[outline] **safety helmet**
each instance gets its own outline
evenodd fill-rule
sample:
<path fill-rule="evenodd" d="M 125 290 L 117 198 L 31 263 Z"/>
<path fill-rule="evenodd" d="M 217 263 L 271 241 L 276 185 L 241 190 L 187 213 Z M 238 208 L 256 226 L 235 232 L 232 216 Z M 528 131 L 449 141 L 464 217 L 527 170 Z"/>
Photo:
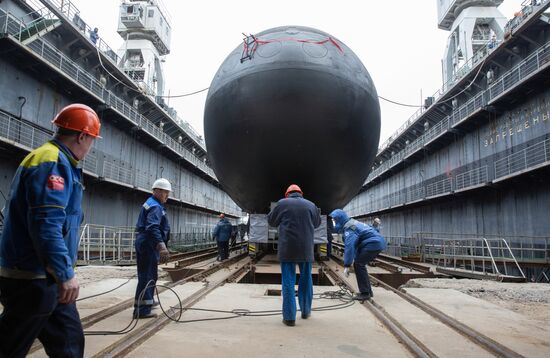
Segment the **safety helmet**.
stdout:
<path fill-rule="evenodd" d="M 219 216 L 220 219 L 226 218 L 225 217 L 224 213 L 220 213 Z"/>
<path fill-rule="evenodd" d="M 100 138 L 100 130 L 101 124 L 98 116 L 94 110 L 83 104 L 72 104 L 65 107 L 57 114 L 52 123 L 59 127 L 79 132 L 82 132 L 96 138 Z"/>
<path fill-rule="evenodd" d="M 161 189 L 166 190 L 171 192 L 172 190 L 172 188 L 170 183 L 167 179 L 163 178 L 158 178 L 153 184 L 152 189 Z"/>
<path fill-rule="evenodd" d="M 374 225 L 377 226 L 381 224 L 381 219 L 377 217 L 377 218 L 374 219 L 373 222 Z"/>
<path fill-rule="evenodd" d="M 295 192 L 299 192 L 302 196 L 303 194 L 303 193 L 301 189 L 298 185 L 294 184 L 291 184 L 287 189 L 285 193 L 285 197 L 288 197 L 290 193 Z"/>

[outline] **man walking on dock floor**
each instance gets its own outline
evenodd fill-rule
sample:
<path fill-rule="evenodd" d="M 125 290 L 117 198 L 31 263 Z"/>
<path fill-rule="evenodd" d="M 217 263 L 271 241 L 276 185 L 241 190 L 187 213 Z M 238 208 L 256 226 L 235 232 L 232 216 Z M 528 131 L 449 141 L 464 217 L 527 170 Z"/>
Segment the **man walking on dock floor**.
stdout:
<path fill-rule="evenodd" d="M 320 225 L 321 221 L 319 210 L 312 202 L 303 198 L 303 193 L 298 185 L 292 184 L 288 188 L 285 194 L 285 198 L 280 200 L 268 215 L 268 222 L 271 227 L 278 227 L 278 255 L 281 267 L 283 306 L 283 324 L 290 326 L 295 326 L 296 310 L 295 294 L 296 272 L 296 264 L 299 264 L 300 276 L 298 287 L 298 299 L 302 318 L 307 319 L 311 313 L 313 290 L 311 271 L 314 258 L 314 229 Z"/>
<path fill-rule="evenodd" d="M 72 104 L 62 109 L 52 122 L 57 128 L 54 138 L 27 155 L 18 168 L 13 180 L 6 210 L 5 224 L 0 241 L 0 303 L 4 306 L 0 319 L 0 357 L 24 357 L 37 337 L 40 341 L 49 357 L 82 357 L 84 353 L 84 334 L 75 302 L 79 294 L 79 284 L 74 272 L 77 256 L 80 224 L 83 216 L 81 206 L 83 192 L 82 171 L 78 166 L 79 161 L 83 160 L 100 134 L 100 121 L 94 110 L 83 104 Z"/>
<path fill-rule="evenodd" d="M 218 260 L 221 261 L 225 260 L 229 258 L 229 242 L 233 229 L 231 224 L 222 212 L 219 216 L 220 220 L 215 227 L 213 231 L 213 236 L 217 243 L 218 249 Z"/>

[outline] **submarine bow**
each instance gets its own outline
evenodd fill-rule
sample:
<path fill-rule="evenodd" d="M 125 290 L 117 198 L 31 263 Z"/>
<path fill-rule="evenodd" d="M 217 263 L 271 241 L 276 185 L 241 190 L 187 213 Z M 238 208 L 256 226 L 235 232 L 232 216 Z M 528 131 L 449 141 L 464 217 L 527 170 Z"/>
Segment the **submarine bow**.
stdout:
<path fill-rule="evenodd" d="M 327 33 L 311 28 L 296 26 L 285 26 L 266 30 L 254 36 L 248 36 L 225 60 L 218 70 L 211 84 L 206 101 L 204 120 L 205 140 L 210 162 L 217 177 L 224 189 L 241 208 L 250 213 L 267 213 L 271 202 L 280 200 L 289 184 L 298 184 L 304 192 L 304 197 L 314 202 L 325 213 L 345 206 L 359 191 L 369 173 L 378 147 L 380 132 L 380 109 L 376 89 L 368 72 L 357 56 L 342 42 Z"/>

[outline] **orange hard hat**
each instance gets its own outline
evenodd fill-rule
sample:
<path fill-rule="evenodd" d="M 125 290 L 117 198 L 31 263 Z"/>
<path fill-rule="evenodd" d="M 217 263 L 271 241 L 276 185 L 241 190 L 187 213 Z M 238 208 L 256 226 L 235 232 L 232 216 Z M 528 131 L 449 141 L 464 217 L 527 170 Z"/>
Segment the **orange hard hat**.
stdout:
<path fill-rule="evenodd" d="M 52 122 L 57 126 L 63 128 L 79 132 L 82 132 L 94 137 L 99 138 L 101 124 L 98 116 L 94 110 L 83 104 L 72 104 L 65 107 L 60 111 Z"/>
<path fill-rule="evenodd" d="M 291 192 L 298 192 L 303 195 L 303 193 L 301 189 L 298 185 L 294 184 L 291 184 L 286 191 L 285 196 L 286 197 L 288 197 Z"/>
<path fill-rule="evenodd" d="M 220 218 L 224 218 L 226 216 L 222 213 L 220 213 L 219 216 Z"/>

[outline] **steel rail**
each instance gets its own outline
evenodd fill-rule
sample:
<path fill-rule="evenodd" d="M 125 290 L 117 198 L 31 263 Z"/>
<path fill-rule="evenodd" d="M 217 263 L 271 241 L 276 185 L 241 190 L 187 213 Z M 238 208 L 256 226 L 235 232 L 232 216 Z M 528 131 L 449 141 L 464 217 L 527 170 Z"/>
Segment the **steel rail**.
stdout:
<path fill-rule="evenodd" d="M 83 329 L 89 328 L 96 323 L 123 311 L 133 306 L 135 299 L 131 298 L 85 317 L 81 318 L 81 322 Z M 213 266 L 196 273 L 176 282 L 168 283 L 165 286 L 172 288 L 181 284 L 192 281 L 200 281 L 205 277 L 242 259 L 248 255 L 248 253 L 243 253 L 218 264 L 214 264 Z M 31 354 L 43 348 L 41 342 L 35 342 L 31 347 L 28 354 Z M 167 290 L 165 287 L 159 287 L 157 290 L 159 294 Z"/>
<path fill-rule="evenodd" d="M 501 344 L 481 333 L 451 317 L 432 306 L 413 296 L 405 292 L 394 288 L 375 277 L 369 275 L 369 278 L 384 288 L 393 292 L 410 303 L 421 309 L 430 315 L 456 331 L 476 344 L 496 356 L 508 358 L 514 358 L 525 357 L 520 354 Z"/>
<path fill-rule="evenodd" d="M 426 273 L 430 273 L 431 271 L 430 267 L 427 267 L 423 265 L 416 263 L 408 261 L 391 256 L 383 254 L 379 254 L 379 258 L 383 260 L 390 261 L 402 266 L 407 267 L 420 272 Z"/>
<path fill-rule="evenodd" d="M 178 261 L 186 258 L 205 253 L 212 252 L 218 248 L 214 247 L 210 247 L 204 249 L 192 251 L 184 252 L 180 252 L 173 254 L 171 254 L 170 258 L 167 263 Z"/>
<path fill-rule="evenodd" d="M 393 273 L 402 273 L 402 268 L 395 265 L 394 264 L 383 261 L 382 261 L 377 258 L 377 259 L 374 260 L 374 264 L 373 266 L 382 268 L 383 269 Z"/>
<path fill-rule="evenodd" d="M 177 316 L 179 311 L 179 307 L 175 308 L 170 308 L 166 313 L 148 322 L 142 326 L 133 330 L 125 336 L 92 356 L 93 358 L 106 357 L 123 357 L 152 336 L 173 320 L 169 317 Z M 202 288 L 184 300 L 182 302 L 182 308 L 188 308 L 192 306 L 211 292 L 229 280 L 241 274 L 241 272 L 247 269 L 253 261 L 249 256 L 239 262 L 239 266 L 235 271 L 227 273 L 223 278 Z"/>
<path fill-rule="evenodd" d="M 438 357 L 434 353 L 408 331 L 394 318 L 380 306 L 371 301 L 367 300 L 363 304 L 396 338 L 410 353 L 416 357 L 423 358 L 433 358 Z M 340 274 L 333 270 L 330 266 L 323 262 L 320 266 L 338 283 L 343 284 L 351 291 L 356 291 Z"/>

